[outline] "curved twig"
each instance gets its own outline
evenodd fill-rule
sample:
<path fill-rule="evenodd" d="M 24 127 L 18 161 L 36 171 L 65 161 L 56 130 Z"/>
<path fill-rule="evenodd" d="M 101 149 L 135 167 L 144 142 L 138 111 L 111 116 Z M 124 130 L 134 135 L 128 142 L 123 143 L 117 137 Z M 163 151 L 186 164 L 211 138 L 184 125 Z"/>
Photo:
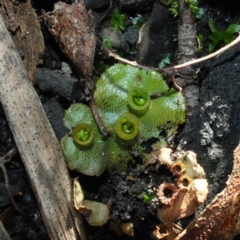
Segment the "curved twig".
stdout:
<path fill-rule="evenodd" d="M 240 32 L 238 36 L 233 42 L 232 40 L 232 42 L 213 53 L 198 59 L 195 59 L 182 64 L 176 65 L 171 67 L 161 68 L 149 67 L 139 64 L 135 61 L 131 61 L 121 57 L 114 53 L 103 45 L 103 44 L 99 39 L 98 42 L 100 42 L 104 49 L 108 54 L 109 56 L 114 58 L 119 61 L 130 65 L 136 67 L 149 71 L 150 70 L 152 70 L 160 72 L 165 72 L 170 74 L 174 71 L 200 63 L 210 59 L 216 57 L 235 45 L 240 42 Z"/>

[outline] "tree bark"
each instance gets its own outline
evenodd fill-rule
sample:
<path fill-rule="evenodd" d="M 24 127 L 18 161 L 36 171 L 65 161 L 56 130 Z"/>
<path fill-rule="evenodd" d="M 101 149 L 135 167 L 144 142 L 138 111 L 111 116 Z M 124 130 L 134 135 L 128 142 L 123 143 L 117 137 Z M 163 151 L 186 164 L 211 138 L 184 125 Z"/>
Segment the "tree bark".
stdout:
<path fill-rule="evenodd" d="M 20 57 L 17 52 L 13 42 L 7 30 L 1 17 L 0 18 L 0 99 L 9 123 L 14 139 L 23 162 L 38 203 L 50 239 L 72 240 L 79 239 L 83 240 L 86 239 L 83 227 L 78 213 L 74 210 L 72 200 L 72 185 L 64 159 L 59 144 L 43 109 L 38 96 L 31 83 Z"/>
<path fill-rule="evenodd" d="M 179 13 L 178 36 L 178 65 L 190 61 L 196 57 L 197 45 L 197 35 L 196 28 L 195 19 L 192 13 L 187 6 L 184 0 L 179 0 Z M 187 114 L 187 122 L 195 113 L 195 108 L 197 107 L 199 100 L 199 88 L 198 83 L 196 79 L 196 75 L 195 71 L 192 66 L 185 68 L 181 69 L 177 72 L 181 75 L 176 78 L 177 83 L 183 88 L 183 93 L 186 99 L 188 109 Z"/>
<path fill-rule="evenodd" d="M 0 0 L 0 14 L 4 21 L 5 25 L 10 33 L 17 50 L 20 55 L 21 55 L 22 61 L 28 73 L 29 78 L 33 81 L 35 80 L 36 68 L 37 65 L 42 63 L 43 59 L 42 57 L 44 53 L 44 39 L 41 30 L 38 17 L 35 11 L 31 5 L 31 0 L 20 1 L 16 1 Z"/>

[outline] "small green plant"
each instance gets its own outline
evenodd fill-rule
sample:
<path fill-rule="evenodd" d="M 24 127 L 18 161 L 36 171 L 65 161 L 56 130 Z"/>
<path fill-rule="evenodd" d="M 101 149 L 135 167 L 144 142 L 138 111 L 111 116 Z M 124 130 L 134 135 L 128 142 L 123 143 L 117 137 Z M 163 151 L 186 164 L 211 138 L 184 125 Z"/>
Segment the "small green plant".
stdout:
<path fill-rule="evenodd" d="M 120 13 L 120 12 L 119 8 L 115 8 L 113 13 L 109 16 L 111 16 L 110 25 L 112 27 L 117 31 L 124 30 L 126 29 L 125 22 L 125 15 Z"/>
<path fill-rule="evenodd" d="M 136 16 L 138 17 L 132 18 L 132 22 L 134 26 L 136 29 L 140 29 L 144 23 L 149 19 L 146 17 Z"/>
<path fill-rule="evenodd" d="M 106 48 L 111 49 L 112 48 L 112 44 L 109 38 L 105 37 L 104 39 L 103 37 L 103 43 Z"/>
<path fill-rule="evenodd" d="M 195 18 L 199 19 L 202 18 L 205 13 L 205 9 L 204 8 L 200 8 L 196 5 L 198 5 L 198 1 L 196 0 L 185 0 L 186 4 L 187 4 L 190 11 L 194 14 Z"/>
<path fill-rule="evenodd" d="M 157 196 L 154 195 L 156 194 L 143 192 L 139 194 L 138 197 L 140 199 L 144 202 L 142 203 L 148 203 Z"/>
<path fill-rule="evenodd" d="M 195 18 L 200 19 L 205 13 L 205 12 L 204 8 L 199 8 L 198 5 L 198 1 L 196 0 L 185 0 L 185 2 L 187 5 L 190 11 L 194 14 Z M 168 4 L 170 7 L 169 11 L 170 10 L 174 17 L 178 16 L 179 12 L 179 5 L 178 0 L 167 0 Z"/>
<path fill-rule="evenodd" d="M 131 45 L 130 48 L 130 52 L 128 52 L 132 55 L 136 54 L 137 52 L 136 47 L 133 45 Z"/>
<path fill-rule="evenodd" d="M 171 63 L 172 59 L 172 55 L 169 53 L 168 53 L 164 55 L 162 60 L 161 61 L 158 65 L 159 68 L 162 68 Z"/>
<path fill-rule="evenodd" d="M 234 34 L 240 31 L 240 25 L 238 24 L 233 24 L 229 25 L 225 31 L 220 30 L 210 18 L 209 21 L 209 27 L 212 32 L 212 33 L 209 37 L 211 41 L 210 45 L 209 43 L 208 51 L 210 52 L 214 51 L 214 50 L 218 45 L 222 43 L 225 45 L 231 42 L 235 37 L 235 35 Z"/>
<path fill-rule="evenodd" d="M 104 72 L 105 72 L 108 67 L 109 67 L 106 63 L 99 61 L 96 63 L 95 62 L 94 69 L 95 74 L 100 75 Z"/>
<path fill-rule="evenodd" d="M 99 176 L 107 169 L 110 171 L 114 169 L 120 171 L 126 171 L 128 162 L 134 160 L 132 153 L 137 152 L 140 157 L 145 158 L 144 147 L 141 143 L 153 138 L 160 139 L 160 129 L 166 129 L 166 135 L 169 136 L 175 132 L 180 124 L 184 123 L 186 115 L 186 106 L 184 96 L 175 90 L 170 88 L 164 81 L 162 76 L 159 72 L 141 70 L 130 65 L 116 64 L 107 69 L 101 76 L 97 82 L 93 97 L 100 117 L 109 135 L 108 137 L 103 139 L 91 110 L 88 106 L 82 103 L 77 103 L 70 106 L 65 112 L 64 121 L 65 125 L 69 130 L 69 134 L 62 138 L 61 145 L 69 169 L 78 171 L 89 176 Z M 150 97 L 157 94 L 159 97 L 154 98 Z"/>
<path fill-rule="evenodd" d="M 149 203 L 155 196 L 156 195 L 150 194 L 151 195 L 143 194 L 143 202 L 145 203 Z"/>
<path fill-rule="evenodd" d="M 169 6 L 170 6 L 169 10 L 170 10 L 174 17 L 178 16 L 179 13 L 178 10 L 179 7 L 178 0 L 169 0 L 167 1 Z"/>

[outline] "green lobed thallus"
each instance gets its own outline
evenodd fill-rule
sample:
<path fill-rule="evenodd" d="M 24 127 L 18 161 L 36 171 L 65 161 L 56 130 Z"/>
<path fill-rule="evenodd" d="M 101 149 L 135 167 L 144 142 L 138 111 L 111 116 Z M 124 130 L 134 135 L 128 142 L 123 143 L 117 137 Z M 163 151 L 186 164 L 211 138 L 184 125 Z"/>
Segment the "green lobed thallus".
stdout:
<path fill-rule="evenodd" d="M 100 175 L 107 169 L 116 169 L 119 171 L 125 171 L 129 161 L 133 160 L 132 153 L 137 151 L 141 157 L 145 157 L 144 149 L 141 145 L 142 142 L 154 137 L 159 138 L 160 128 L 166 126 L 176 130 L 179 124 L 184 123 L 186 109 L 185 100 L 182 94 L 173 89 L 170 89 L 164 81 L 161 74 L 154 71 L 145 71 L 128 65 L 120 64 L 115 64 L 104 72 L 101 77 L 97 82 L 94 94 L 94 100 L 100 116 L 107 130 L 111 134 L 104 140 L 98 130 L 96 123 L 89 107 L 81 103 L 73 104 L 65 113 L 64 121 L 66 126 L 70 129 L 70 134 L 64 137 L 61 141 L 61 146 L 69 168 L 83 173 L 87 175 Z M 153 95 L 158 97 L 150 99 Z"/>

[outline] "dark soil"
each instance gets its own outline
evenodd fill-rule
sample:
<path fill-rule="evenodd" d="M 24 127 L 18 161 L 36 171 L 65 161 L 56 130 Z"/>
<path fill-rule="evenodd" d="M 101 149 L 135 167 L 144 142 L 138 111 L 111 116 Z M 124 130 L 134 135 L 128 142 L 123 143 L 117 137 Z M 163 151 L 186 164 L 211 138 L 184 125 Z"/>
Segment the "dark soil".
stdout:
<path fill-rule="evenodd" d="M 240 99 L 240 46 L 238 45 L 220 56 L 198 66 L 198 79 L 200 91 L 199 107 L 195 111 L 189 122 L 178 131 L 173 147 L 177 147 L 180 144 L 184 150 L 191 150 L 198 154 L 198 162 L 204 167 L 209 183 L 209 193 L 207 201 L 198 211 L 202 210 L 225 185 L 228 176 L 231 172 L 233 159 L 233 151 L 240 140 L 240 107 L 239 103 Z M 89 239 L 120 240 L 127 240 L 133 238 L 126 235 L 119 235 L 119 222 L 133 222 L 135 240 L 150 240 L 152 232 L 159 221 L 156 216 L 156 210 L 158 203 L 156 198 L 149 202 L 143 202 L 143 195 L 154 195 L 158 185 L 165 181 L 172 181 L 172 177 L 169 171 L 163 166 L 158 168 L 156 163 L 147 167 L 145 170 L 141 170 L 142 160 L 137 158 L 135 163 L 130 163 L 127 172 L 120 174 L 115 172 L 104 174 L 100 177 L 87 177 L 75 172 L 71 172 L 72 177 L 78 176 L 85 193 L 86 199 L 92 199 L 105 203 L 111 204 L 111 217 L 108 224 L 102 227 L 90 227 L 86 222 L 85 226 Z M 38 207 L 22 163 L 20 157 L 16 156 L 6 166 L 12 193 L 19 207 L 24 211 L 24 216 L 15 211 L 8 197 L 2 172 L 0 170 L 0 218 L 11 238 L 15 240 L 26 239 L 40 240 L 48 238 Z M 240 6 L 239 1 L 207 1 L 201 0 L 199 5 L 205 8 L 206 12 L 205 16 L 197 22 L 197 32 L 204 35 L 203 50 L 199 55 L 207 54 L 206 49 L 209 43 L 208 37 L 211 33 L 208 26 L 208 19 L 211 18 L 220 28 L 224 29 L 231 23 L 240 23 Z M 62 122 L 63 113 L 74 101 L 82 101 L 87 103 L 88 93 L 83 86 L 82 91 L 73 97 L 67 97 L 56 89 L 48 89 L 44 91 L 39 84 L 35 86 L 40 96 L 46 112 L 59 140 L 65 135 L 67 131 Z M 160 61 L 165 53 L 176 51 L 176 44 L 173 40 L 172 35 L 177 27 L 177 17 L 175 20 L 168 11 L 163 17 L 162 23 L 169 22 L 160 26 L 158 30 L 165 34 L 163 39 L 163 34 L 156 38 L 154 34 L 157 30 L 153 27 L 153 33 L 149 34 L 149 41 L 163 45 L 163 40 L 169 42 L 168 47 L 161 47 L 156 50 L 156 55 L 161 56 Z M 45 26 L 41 21 L 46 46 L 43 65 L 38 67 L 54 70 L 61 70 L 61 62 L 68 62 Z M 121 6 L 121 11 L 128 16 L 128 27 L 131 27 L 130 17 L 134 17 L 138 14 L 149 17 L 153 8 L 155 8 L 154 1 L 142 1 L 143 4 L 124 5 L 125 1 L 117 2 L 113 4 Z M 0 106 L 0 155 L 3 156 L 15 145 L 3 111 Z M 87 8 L 93 10 L 102 21 L 98 21 L 97 34 L 109 18 L 108 13 L 109 1 L 86 1 Z M 154 46 L 149 46 L 149 51 L 145 52 L 138 50 L 137 55 L 125 53 L 125 57 L 133 60 L 137 59 L 147 65 L 153 65 L 159 63 L 159 58 L 154 58 Z M 33 5 L 39 15 L 42 8 L 48 11 L 53 10 L 54 1 L 43 1 L 33 0 Z M 108 60 L 104 54 L 99 54 L 100 47 L 98 45 L 95 64 L 100 61 L 107 64 L 112 64 L 114 60 Z M 132 47 L 136 45 L 133 32 L 126 36 Z M 194 215 L 179 222 L 183 228 L 195 217 Z M 240 239 L 237 235 L 234 239 Z"/>

